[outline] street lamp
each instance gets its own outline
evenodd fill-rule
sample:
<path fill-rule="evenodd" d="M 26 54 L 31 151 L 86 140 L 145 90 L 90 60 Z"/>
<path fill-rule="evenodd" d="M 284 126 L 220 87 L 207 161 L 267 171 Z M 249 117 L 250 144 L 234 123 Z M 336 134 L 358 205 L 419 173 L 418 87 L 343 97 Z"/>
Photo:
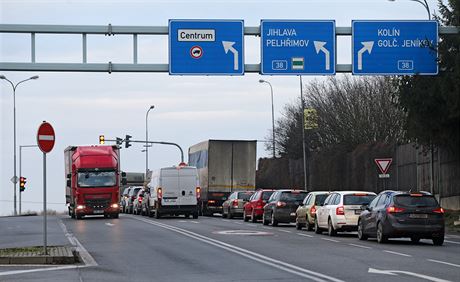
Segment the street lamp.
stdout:
<path fill-rule="evenodd" d="M 273 154 L 273 158 L 275 158 L 275 134 L 274 117 L 274 110 L 273 93 L 273 89 L 271 83 L 265 80 L 261 79 L 260 78 L 259 83 L 266 83 L 270 86 L 271 94 L 272 115 L 272 140 Z"/>
<path fill-rule="evenodd" d="M 428 19 L 431 20 L 431 16 L 429 6 L 426 0 L 411 0 L 409 1 L 417 2 L 424 6 L 426 10 L 428 15 Z M 389 0 L 388 1 L 394 2 L 397 0 Z"/>
<path fill-rule="evenodd" d="M 148 137 L 148 115 L 150 111 L 150 110 L 154 109 L 154 105 L 151 105 L 147 111 L 146 114 L 146 145 L 145 143 L 146 150 L 145 148 L 146 156 L 146 168 L 145 177 L 147 177 L 148 169 Z"/>
<path fill-rule="evenodd" d="M 16 174 L 16 116 L 15 97 L 16 89 L 18 85 L 29 80 L 34 80 L 39 78 L 39 76 L 33 76 L 27 79 L 20 81 L 16 84 L 15 84 L 4 76 L 5 75 L 0 75 L 0 79 L 5 80 L 9 82 L 13 89 L 13 108 L 14 132 L 13 136 L 14 140 L 14 148 L 13 152 L 14 156 L 14 172 L 13 181 L 12 181 L 14 185 L 14 215 L 17 215 L 16 200 L 16 186 L 18 179 L 17 175 Z"/>

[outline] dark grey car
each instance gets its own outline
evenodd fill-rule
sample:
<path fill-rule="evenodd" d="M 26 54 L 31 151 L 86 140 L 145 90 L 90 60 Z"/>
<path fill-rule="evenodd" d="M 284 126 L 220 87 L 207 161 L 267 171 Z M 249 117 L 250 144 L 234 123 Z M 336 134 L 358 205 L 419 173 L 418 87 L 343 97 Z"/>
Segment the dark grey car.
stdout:
<path fill-rule="evenodd" d="M 445 224 L 444 221 L 444 211 L 440 206 L 435 198 L 429 193 L 423 192 L 383 191 L 367 206 L 361 214 L 358 221 L 358 239 L 365 240 L 369 237 L 376 237 L 379 243 L 385 243 L 390 238 L 410 237 L 413 242 L 419 242 L 420 239 L 432 239 L 435 245 L 442 245 L 444 241 Z"/>
<path fill-rule="evenodd" d="M 274 192 L 268 201 L 264 208 L 262 219 L 264 225 L 272 224 L 272 226 L 276 226 L 280 223 L 288 223 L 295 222 L 296 218 L 296 211 L 298 207 L 306 197 L 308 193 L 307 191 L 291 190 L 279 190 Z"/>

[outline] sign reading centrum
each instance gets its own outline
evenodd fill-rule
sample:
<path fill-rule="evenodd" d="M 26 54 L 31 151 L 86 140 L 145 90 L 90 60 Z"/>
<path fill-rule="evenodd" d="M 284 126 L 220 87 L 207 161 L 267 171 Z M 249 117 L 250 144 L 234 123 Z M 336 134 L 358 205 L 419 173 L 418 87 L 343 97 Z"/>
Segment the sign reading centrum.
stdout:
<path fill-rule="evenodd" d="M 169 74 L 175 75 L 244 75 L 244 20 L 169 20 Z"/>
<path fill-rule="evenodd" d="M 287 20 L 283 21 L 277 20 L 261 20 L 261 74 L 280 75 L 300 75 L 304 74 L 331 75 L 335 74 L 335 21 L 319 21 Z"/>
<path fill-rule="evenodd" d="M 352 22 L 352 51 L 353 55 L 352 64 L 352 70 L 353 74 L 368 74 L 409 75 L 413 74 L 428 75 L 435 75 L 438 73 L 437 54 L 438 32 L 438 23 L 435 21 L 364 21 L 356 20 Z"/>

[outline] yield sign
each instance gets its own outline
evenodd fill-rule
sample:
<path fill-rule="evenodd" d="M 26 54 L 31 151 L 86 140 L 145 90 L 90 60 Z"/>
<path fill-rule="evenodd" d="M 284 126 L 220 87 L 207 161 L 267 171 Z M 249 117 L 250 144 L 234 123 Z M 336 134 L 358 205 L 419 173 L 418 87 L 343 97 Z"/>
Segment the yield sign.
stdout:
<path fill-rule="evenodd" d="M 383 158 L 381 159 L 374 159 L 374 160 L 382 174 L 386 174 L 392 162 L 392 158 Z"/>
<path fill-rule="evenodd" d="M 55 142 L 55 133 L 53 127 L 49 123 L 44 121 L 40 126 L 37 133 L 37 142 L 40 149 L 44 154 L 48 153 L 53 149 Z"/>

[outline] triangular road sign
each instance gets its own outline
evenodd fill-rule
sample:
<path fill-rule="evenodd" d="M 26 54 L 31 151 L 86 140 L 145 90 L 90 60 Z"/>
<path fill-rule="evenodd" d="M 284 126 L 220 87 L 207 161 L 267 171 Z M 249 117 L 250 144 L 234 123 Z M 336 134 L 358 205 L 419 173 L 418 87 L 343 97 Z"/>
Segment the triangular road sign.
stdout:
<path fill-rule="evenodd" d="M 382 174 L 386 174 L 392 162 L 392 158 L 383 158 L 381 159 L 376 159 L 374 160 Z"/>

